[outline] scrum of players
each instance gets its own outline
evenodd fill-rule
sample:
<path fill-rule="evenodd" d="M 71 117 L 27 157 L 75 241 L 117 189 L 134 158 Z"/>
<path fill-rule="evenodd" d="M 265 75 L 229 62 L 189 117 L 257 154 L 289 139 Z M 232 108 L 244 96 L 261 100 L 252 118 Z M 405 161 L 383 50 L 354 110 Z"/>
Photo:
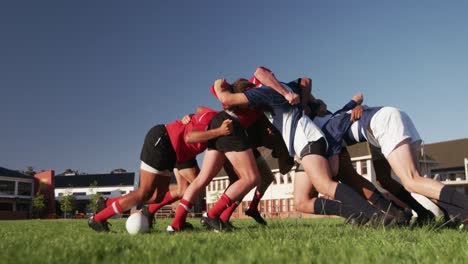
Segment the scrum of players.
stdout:
<path fill-rule="evenodd" d="M 166 230 L 171 233 L 190 230 L 194 227 L 185 219 L 202 191 L 223 167 L 229 176 L 230 184 L 216 203 L 201 218 L 202 225 L 217 231 L 230 231 L 234 229 L 230 221 L 231 216 L 246 194 L 255 188 L 254 196 L 245 213 L 263 226 L 267 224 L 258 207 L 261 199 L 274 177 L 264 158 L 256 148 L 263 147 L 271 149 L 273 157 L 277 159 L 280 171 L 283 175 L 295 168 L 294 191 L 294 202 L 296 210 L 302 213 L 339 216 L 345 218 L 345 223 L 358 226 L 406 226 L 410 224 L 413 209 L 418 215 L 413 224 L 421 225 L 433 223 L 436 216 L 412 198 L 411 193 L 419 194 L 432 200 L 442 211 L 447 225 L 467 228 L 468 214 L 465 195 L 439 182 L 420 174 L 418 154 L 422 141 L 408 114 L 396 108 L 384 106 L 372 107 L 364 106 L 362 93 L 355 95 L 340 109 L 334 112 L 329 111 L 325 102 L 313 96 L 311 78 L 299 78 L 290 82 L 280 82 L 268 68 L 258 67 L 250 79 L 239 79 L 232 83 L 222 79 L 216 80 L 209 91 L 221 101 L 223 109 L 218 111 L 205 107 L 198 107 L 194 113 L 168 124 L 160 124 L 153 127 L 147 132 L 141 152 L 140 184 L 137 190 L 122 196 L 99 200 L 99 211 L 88 220 L 88 226 L 99 233 L 110 231 L 107 219 L 135 207 L 144 205 L 141 212 L 152 226 L 155 212 L 165 205 L 180 200 L 173 220 Z M 356 172 L 345 146 L 365 141 L 369 143 L 378 180 L 385 189 L 408 207 L 403 208 L 380 193 L 374 185 Z M 178 189 L 168 190 L 171 176 L 177 177 Z M 198 167 L 196 156 L 204 151 L 202 166 Z M 399 179 L 399 183 L 391 177 L 391 169 Z"/>

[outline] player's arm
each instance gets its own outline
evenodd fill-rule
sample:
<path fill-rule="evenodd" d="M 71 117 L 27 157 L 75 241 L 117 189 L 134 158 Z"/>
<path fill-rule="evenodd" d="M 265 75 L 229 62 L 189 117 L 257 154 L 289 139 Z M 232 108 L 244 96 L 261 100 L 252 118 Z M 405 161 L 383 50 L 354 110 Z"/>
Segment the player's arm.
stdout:
<path fill-rule="evenodd" d="M 354 121 L 358 120 L 361 118 L 363 111 L 362 103 L 364 99 L 363 96 L 364 95 L 360 93 L 353 96 L 352 101 L 353 101 L 357 104 L 352 108 L 351 116 L 351 120 Z"/>
<path fill-rule="evenodd" d="M 288 90 L 284 88 L 281 84 L 276 78 L 271 71 L 268 70 L 263 67 L 258 67 L 255 72 L 254 75 L 262 84 L 271 88 L 283 96 L 290 104 L 294 105 L 299 103 L 300 99 L 299 95 Z"/>
<path fill-rule="evenodd" d="M 204 131 L 198 130 L 192 130 L 188 133 L 187 134 L 185 138 L 185 142 L 188 144 L 202 143 L 210 140 L 220 136 L 227 135 L 231 134 L 233 129 L 232 124 L 232 120 L 228 119 L 227 119 L 225 120 L 224 120 L 221 126 L 217 128 Z"/>
<path fill-rule="evenodd" d="M 228 89 L 229 84 L 223 79 L 219 79 L 215 81 L 214 86 L 215 91 L 218 98 L 221 103 L 228 106 L 245 105 L 247 105 L 249 102 L 248 98 L 246 97 L 244 93 L 231 93 Z"/>
<path fill-rule="evenodd" d="M 314 103 L 315 102 L 315 98 L 312 94 L 312 79 L 305 77 L 299 79 L 299 86 L 301 89 L 301 102 L 302 108 L 306 114 L 306 115 L 310 115 L 312 110 L 309 106 L 310 103 Z"/>

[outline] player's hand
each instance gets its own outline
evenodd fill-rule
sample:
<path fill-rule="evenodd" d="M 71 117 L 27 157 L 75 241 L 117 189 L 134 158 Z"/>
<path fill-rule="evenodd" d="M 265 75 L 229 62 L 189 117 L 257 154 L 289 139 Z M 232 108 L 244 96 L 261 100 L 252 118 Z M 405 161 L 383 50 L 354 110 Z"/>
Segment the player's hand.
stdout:
<path fill-rule="evenodd" d="M 230 135 L 232 133 L 233 129 L 232 120 L 228 119 L 227 119 L 223 121 L 222 125 L 218 128 L 220 133 L 220 135 Z"/>
<path fill-rule="evenodd" d="M 363 111 L 363 107 L 360 105 L 357 106 L 352 110 L 351 115 L 351 121 L 354 121 L 359 120 L 362 116 Z"/>
<path fill-rule="evenodd" d="M 191 119 L 192 115 L 185 115 L 181 120 L 182 124 L 186 125 L 187 124 L 191 121 Z"/>
<path fill-rule="evenodd" d="M 352 99 L 353 100 L 358 104 L 361 104 L 362 103 L 364 98 L 363 99 L 363 94 L 361 93 L 354 95 Z"/>
<path fill-rule="evenodd" d="M 285 99 L 290 103 L 288 104 L 294 105 L 298 104 L 300 101 L 300 96 L 298 94 L 291 92 L 289 92 L 285 95 Z"/>
<path fill-rule="evenodd" d="M 222 89 L 220 90 L 224 90 L 223 91 L 229 88 L 229 85 L 225 79 L 217 79 L 214 84 L 215 88 L 218 87 Z"/>

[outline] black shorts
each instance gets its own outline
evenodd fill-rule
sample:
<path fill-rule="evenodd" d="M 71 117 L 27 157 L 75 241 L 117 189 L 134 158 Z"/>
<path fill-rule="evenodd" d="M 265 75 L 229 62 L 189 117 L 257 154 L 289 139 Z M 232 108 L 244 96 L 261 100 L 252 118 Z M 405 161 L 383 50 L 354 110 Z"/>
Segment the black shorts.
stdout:
<path fill-rule="evenodd" d="M 325 138 L 322 137 L 318 140 L 313 142 L 309 142 L 303 149 L 300 154 L 300 156 L 301 160 L 304 156 L 314 154 L 322 156 L 326 158 L 327 158 L 326 151 L 327 153 L 327 143 L 325 139 Z"/>
<path fill-rule="evenodd" d="M 232 120 L 233 132 L 229 135 L 225 136 L 221 136 L 208 141 L 207 146 L 209 149 L 213 149 L 217 150 L 221 152 L 228 152 L 235 151 L 237 152 L 244 151 L 250 148 L 249 140 L 247 134 L 238 119 L 230 115 L 224 111 L 222 111 L 215 115 L 209 124 L 208 129 L 213 129 L 217 128 L 221 126 L 224 120 L 228 119 Z"/>
<path fill-rule="evenodd" d="M 142 161 L 153 168 L 159 171 L 167 170 L 172 171 L 176 162 L 176 154 L 174 150 L 167 132 L 165 125 L 157 125 L 149 130 L 145 138 L 140 157 L 141 161 Z"/>
<path fill-rule="evenodd" d="M 182 163 L 178 163 L 178 161 L 175 166 L 178 170 L 181 170 L 189 168 L 198 168 L 198 164 L 196 159 L 195 158 L 188 161 Z"/>

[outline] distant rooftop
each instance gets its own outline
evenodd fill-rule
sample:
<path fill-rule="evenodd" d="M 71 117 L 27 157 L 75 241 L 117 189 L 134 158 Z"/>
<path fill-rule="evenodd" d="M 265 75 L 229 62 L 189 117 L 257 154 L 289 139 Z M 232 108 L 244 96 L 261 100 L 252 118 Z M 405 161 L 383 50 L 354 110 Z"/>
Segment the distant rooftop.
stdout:
<path fill-rule="evenodd" d="M 29 179 L 33 179 L 33 177 L 28 175 L 26 175 L 17 171 L 12 170 L 4 168 L 5 167 L 0 167 L 0 176 L 7 177 L 24 178 Z"/>
<path fill-rule="evenodd" d="M 135 173 L 117 173 L 113 174 L 89 174 L 81 175 L 59 176 L 55 176 L 55 188 L 79 187 L 88 187 L 95 183 L 96 183 L 98 187 L 111 186 L 133 186 L 134 183 Z"/>

